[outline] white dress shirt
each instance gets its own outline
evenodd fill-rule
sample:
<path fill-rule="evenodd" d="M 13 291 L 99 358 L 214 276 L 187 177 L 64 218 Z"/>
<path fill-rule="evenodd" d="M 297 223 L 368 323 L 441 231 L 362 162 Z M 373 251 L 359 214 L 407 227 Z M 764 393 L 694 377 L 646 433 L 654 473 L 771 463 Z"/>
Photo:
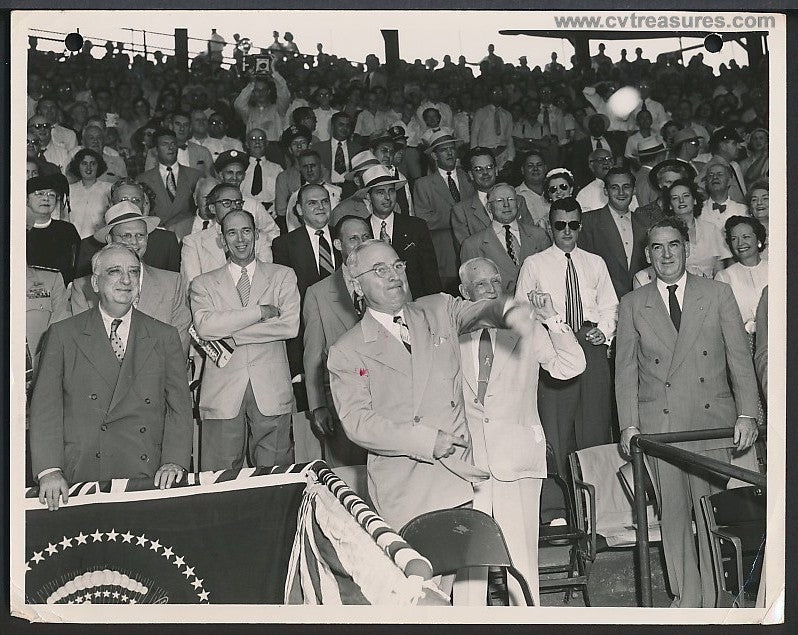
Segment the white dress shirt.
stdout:
<path fill-rule="evenodd" d="M 401 316 L 404 323 L 407 324 L 404 317 L 403 309 L 394 315 L 380 312 L 368 307 L 367 310 L 376 321 L 382 326 L 401 343 L 404 343 L 401 338 L 400 325 L 393 321 L 396 315 Z M 412 332 L 410 336 L 412 340 Z"/>
<path fill-rule="evenodd" d="M 280 165 L 271 161 L 264 157 L 260 157 L 260 162 L 262 174 L 262 190 L 256 195 L 251 194 L 255 167 L 258 161 L 255 157 L 250 157 L 248 166 L 245 173 L 241 186 L 242 194 L 252 197 L 260 202 L 273 203 L 275 196 L 276 178 L 284 170 Z"/>
<path fill-rule="evenodd" d="M 177 187 L 177 180 L 178 182 L 180 164 L 179 159 L 179 151 L 178 153 L 178 159 L 175 163 L 170 166 L 162 165 L 164 164 L 159 163 L 159 172 L 163 183 L 168 193 L 168 188 L 166 184 L 167 177 L 168 175 L 167 168 L 171 167 L 175 182 L 175 187 Z"/>
<path fill-rule="evenodd" d="M 716 202 L 709 198 L 704 202 L 700 218 L 707 222 L 710 222 L 718 228 L 725 243 L 725 224 L 727 219 L 732 216 L 737 215 L 748 216 L 747 208 L 745 204 L 737 202 L 728 197 L 725 201 L 719 204 L 727 205 L 725 211 L 721 213 L 719 210 L 713 209 L 713 204 Z"/>
<path fill-rule="evenodd" d="M 605 189 L 605 185 L 603 180 L 596 178 L 580 190 L 577 194 L 576 199 L 584 212 L 599 209 L 607 205 L 608 199 Z M 636 195 L 633 195 L 629 208 L 630 212 L 635 210 L 639 207 Z"/>
<path fill-rule="evenodd" d="M 386 231 L 392 243 L 393 236 L 394 214 L 392 211 L 385 219 L 381 219 L 373 214 L 370 217 L 370 221 L 372 230 L 372 234 L 376 240 L 380 238 L 382 222 L 386 222 Z"/>
<path fill-rule="evenodd" d="M 450 173 L 451 177 L 454 181 L 462 198 L 462 187 L 459 181 L 457 171 L 455 167 Z M 440 168 L 438 168 L 438 171 L 448 188 L 448 182 L 447 171 Z"/>
<path fill-rule="evenodd" d="M 313 250 L 315 262 L 317 270 L 320 270 L 319 253 L 320 248 L 319 245 L 319 236 L 316 234 L 317 230 L 307 225 L 304 225 L 309 237 L 311 245 Z M 322 230 L 330 248 L 331 252 L 331 256 L 333 259 L 333 263 L 335 266 L 333 250 L 333 243 L 330 231 L 329 226 L 325 226 Z"/>
<path fill-rule="evenodd" d="M 208 135 L 202 140 L 192 137 L 189 141 L 202 146 L 209 150 L 214 160 L 222 153 L 231 150 L 243 152 L 243 147 L 240 140 L 226 136 L 219 138 L 215 138 Z"/>
<path fill-rule="evenodd" d="M 667 283 L 656 277 L 656 287 L 663 301 L 667 313 L 670 314 L 669 303 L 669 292 L 667 287 L 674 284 L 677 285 L 675 294 L 681 311 L 684 305 L 684 299 L 686 280 L 686 270 L 679 279 L 673 283 Z"/>
<path fill-rule="evenodd" d="M 575 247 L 571 252 L 571 259 L 576 269 L 584 320 L 596 323 L 609 342 L 615 335 L 618 307 L 618 300 L 605 263 L 601 257 Z M 555 244 L 543 251 L 532 255 L 526 258 L 520 270 L 515 299 L 528 302 L 528 292 L 535 290 L 551 294 L 553 308 L 561 315 L 566 315 L 566 280 L 567 260 L 563 251 Z"/>
<path fill-rule="evenodd" d="M 190 233 L 191 234 L 198 233 L 204 229 L 215 228 L 217 224 L 214 218 L 206 220 L 203 219 L 197 215 L 194 219 Z M 207 222 L 207 226 L 203 226 Z"/>
<path fill-rule="evenodd" d="M 611 216 L 617 228 L 626 254 L 627 262 L 627 266 L 630 266 L 634 242 L 633 235 L 633 231 L 631 217 L 631 210 L 628 210 L 623 214 L 618 213 L 610 204 L 608 206 Z"/>
<path fill-rule="evenodd" d="M 518 241 L 520 247 L 521 238 L 518 224 L 515 220 L 510 223 L 501 223 L 495 220 L 492 223 L 492 228 L 498 239 L 501 245 L 506 247 L 506 232 L 504 228 L 505 225 L 509 225 L 511 233 Z M 516 254 L 517 259 L 521 254 Z"/>
<path fill-rule="evenodd" d="M 315 130 L 315 134 L 318 139 L 323 142 L 329 140 L 331 136 L 330 126 L 331 118 L 338 110 L 331 108 L 325 109 L 318 107 L 314 111 L 317 123 Z"/>
<path fill-rule="evenodd" d="M 228 271 L 233 281 L 234 286 L 237 286 L 240 278 L 241 278 L 242 268 L 246 269 L 248 277 L 249 277 L 250 285 L 252 285 L 256 269 L 257 259 L 252 259 L 254 260 L 244 267 L 243 267 L 232 262 L 228 262 Z"/>

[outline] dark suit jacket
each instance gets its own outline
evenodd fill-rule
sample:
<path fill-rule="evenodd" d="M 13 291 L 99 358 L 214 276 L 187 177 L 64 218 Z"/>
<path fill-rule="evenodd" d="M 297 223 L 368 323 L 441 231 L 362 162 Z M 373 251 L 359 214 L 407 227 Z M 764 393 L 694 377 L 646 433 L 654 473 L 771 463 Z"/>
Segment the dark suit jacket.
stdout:
<path fill-rule="evenodd" d="M 591 182 L 595 177 L 589 169 L 588 157 L 593 151 L 591 139 L 587 137 L 569 143 L 565 149 L 565 165 L 574 175 L 576 186 L 580 188 Z M 627 136 L 625 133 L 615 131 L 606 133 L 602 136 L 607 140 L 615 159 L 624 157 Z"/>
<path fill-rule="evenodd" d="M 394 222 L 392 238 L 392 245 L 400 259 L 407 262 L 406 274 L 411 294 L 414 299 L 441 292 L 442 288 L 435 251 L 427 224 L 419 218 L 394 213 Z"/>
<path fill-rule="evenodd" d="M 202 176 L 201 172 L 191 167 L 180 165 L 176 186 L 176 193 L 174 201 L 171 201 L 157 166 L 140 174 L 137 180 L 150 186 L 155 193 L 156 197 L 154 203 L 151 207 L 151 214 L 161 219 L 161 226 L 170 229 L 171 225 L 194 215 L 196 208 L 193 195 L 197 182 Z"/>
<path fill-rule="evenodd" d="M 174 233 L 159 227 L 149 234 L 147 249 L 142 259 L 145 264 L 156 268 L 176 272 L 180 272 L 180 247 Z M 91 274 L 91 257 L 105 245 L 90 236 L 81 241 L 78 250 L 76 269 L 76 277 L 83 277 Z"/>
<path fill-rule="evenodd" d="M 322 163 L 327 169 L 328 173 L 331 173 L 333 165 L 333 157 L 331 141 L 327 141 L 319 142 L 311 145 L 312 149 L 318 152 L 321 158 Z M 351 159 L 364 149 L 358 142 L 351 138 L 346 142 L 349 156 L 349 161 L 347 164 L 347 170 L 351 170 Z"/>
<path fill-rule="evenodd" d="M 302 299 L 307 288 L 321 280 L 318 269 L 310 238 L 304 225 L 288 233 L 277 237 L 272 244 L 273 263 L 293 268 L 297 278 L 297 283 Z M 341 254 L 331 243 L 336 269 L 343 263 Z"/>
<path fill-rule="evenodd" d="M 632 281 L 635 274 L 648 266 L 644 252 L 647 229 L 639 217 L 628 211 L 632 223 L 633 245 L 631 264 L 627 264 L 627 257 L 616 225 L 608 206 L 582 214 L 582 227 L 578 239 L 578 247 L 602 257 L 606 265 L 616 293 L 619 299 L 633 289 Z"/>
<path fill-rule="evenodd" d="M 68 483 L 111 479 L 152 477 L 162 464 L 174 463 L 188 469 L 191 454 L 193 429 L 190 397 L 182 348 L 177 330 L 134 309 L 124 360 L 121 367 L 113 352 L 98 308 L 93 308 L 69 319 L 54 324 L 46 334 L 31 403 L 30 438 L 34 475 L 48 468 L 61 468 Z"/>
<path fill-rule="evenodd" d="M 529 222 L 519 221 L 518 225 L 521 238 L 520 244 L 521 250 L 517 257 L 518 264 L 514 263 L 507 253 L 506 246 L 499 239 L 493 229 L 492 225 L 466 239 L 462 246 L 461 253 L 461 261 L 464 262 L 472 258 L 479 257 L 487 258 L 494 262 L 498 268 L 501 275 L 505 290 L 509 295 L 514 295 L 521 265 L 526 257 L 544 250 L 551 246 L 551 241 L 546 231 Z"/>
<path fill-rule="evenodd" d="M 677 333 L 654 281 L 627 294 L 621 299 L 616 339 L 616 376 L 615 385 L 620 431 L 635 425 L 642 434 L 733 427 L 739 414 L 757 417 L 757 384 L 747 338 L 731 288 L 723 283 L 687 274 L 680 327 Z M 691 442 L 692 449 L 699 450 L 731 446 L 731 438 L 715 440 Z"/>

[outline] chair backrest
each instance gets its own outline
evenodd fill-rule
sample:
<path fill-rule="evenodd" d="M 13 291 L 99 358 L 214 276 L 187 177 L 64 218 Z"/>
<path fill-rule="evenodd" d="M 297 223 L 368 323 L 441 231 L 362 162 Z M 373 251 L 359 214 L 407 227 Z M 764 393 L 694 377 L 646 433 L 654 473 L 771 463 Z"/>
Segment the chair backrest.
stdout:
<path fill-rule="evenodd" d="M 501 530 L 493 518 L 483 512 L 467 508 L 456 508 L 430 512 L 419 516 L 410 521 L 401 529 L 400 534 L 410 545 L 430 561 L 434 575 L 451 573 L 465 567 L 478 566 L 512 566 L 508 550 Z"/>
<path fill-rule="evenodd" d="M 715 523 L 719 526 L 737 526 L 752 523 L 764 522 L 766 518 L 766 496 L 762 487 L 750 486 L 721 491 L 709 497 Z"/>

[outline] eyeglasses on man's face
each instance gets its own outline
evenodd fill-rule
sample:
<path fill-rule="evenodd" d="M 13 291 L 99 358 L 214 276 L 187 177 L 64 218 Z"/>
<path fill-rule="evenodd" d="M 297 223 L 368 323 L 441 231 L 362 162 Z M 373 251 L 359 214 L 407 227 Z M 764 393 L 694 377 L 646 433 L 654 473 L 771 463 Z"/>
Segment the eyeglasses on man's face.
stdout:
<path fill-rule="evenodd" d="M 221 205 L 225 209 L 229 209 L 233 207 L 237 209 L 242 209 L 244 204 L 244 199 L 220 199 L 211 203 Z"/>
<path fill-rule="evenodd" d="M 559 220 L 552 223 L 553 228 L 557 231 L 561 231 L 565 230 L 566 226 L 573 231 L 578 231 L 581 227 L 581 221 L 575 220 L 566 222 L 566 221 Z"/>
<path fill-rule="evenodd" d="M 392 271 L 399 273 L 405 271 L 407 265 L 405 261 L 398 260 L 392 264 L 379 263 L 372 268 L 354 276 L 354 278 L 358 278 L 368 273 L 372 272 L 379 278 L 387 278 Z"/>

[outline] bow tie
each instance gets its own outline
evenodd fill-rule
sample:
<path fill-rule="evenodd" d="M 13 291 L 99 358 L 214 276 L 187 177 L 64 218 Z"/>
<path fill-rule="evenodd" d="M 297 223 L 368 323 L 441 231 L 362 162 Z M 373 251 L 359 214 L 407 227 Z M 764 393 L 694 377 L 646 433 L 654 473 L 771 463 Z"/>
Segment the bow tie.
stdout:
<path fill-rule="evenodd" d="M 717 210 L 721 213 L 725 212 L 728 205 L 724 204 L 720 204 L 716 202 L 713 202 L 712 208 L 713 210 Z"/>

